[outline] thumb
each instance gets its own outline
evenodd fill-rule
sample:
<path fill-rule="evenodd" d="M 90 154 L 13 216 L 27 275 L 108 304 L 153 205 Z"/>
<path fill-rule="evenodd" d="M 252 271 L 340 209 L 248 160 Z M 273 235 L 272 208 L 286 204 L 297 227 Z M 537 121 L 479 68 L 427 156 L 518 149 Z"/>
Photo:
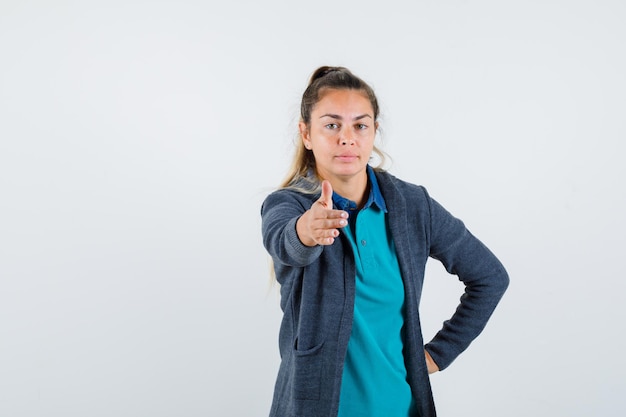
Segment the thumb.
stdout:
<path fill-rule="evenodd" d="M 322 189 L 321 196 L 319 200 L 326 208 L 331 209 L 332 209 L 333 205 L 332 199 L 333 191 L 331 183 L 327 180 L 324 180 L 321 185 Z"/>

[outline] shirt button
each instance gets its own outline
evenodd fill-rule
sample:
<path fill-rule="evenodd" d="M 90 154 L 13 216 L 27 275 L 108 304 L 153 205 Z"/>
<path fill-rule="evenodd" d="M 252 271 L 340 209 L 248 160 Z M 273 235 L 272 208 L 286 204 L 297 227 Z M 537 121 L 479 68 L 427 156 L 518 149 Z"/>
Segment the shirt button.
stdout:
<path fill-rule="evenodd" d="M 367 244 L 366 240 L 361 240 L 361 244 L 364 246 L 366 246 L 366 242 Z"/>

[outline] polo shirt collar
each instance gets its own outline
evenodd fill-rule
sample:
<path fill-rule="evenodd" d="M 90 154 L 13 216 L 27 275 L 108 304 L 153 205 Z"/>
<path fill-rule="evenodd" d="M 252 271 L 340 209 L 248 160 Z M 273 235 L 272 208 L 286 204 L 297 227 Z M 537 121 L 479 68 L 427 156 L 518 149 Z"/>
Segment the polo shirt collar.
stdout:
<path fill-rule="evenodd" d="M 384 212 L 387 213 L 387 208 L 384 199 L 380 190 L 374 170 L 370 165 L 367 165 L 367 171 L 369 187 L 370 190 L 368 198 L 363 208 L 363 210 L 373 205 L 377 207 Z M 345 198 L 333 191 L 333 202 L 338 209 L 350 212 L 357 210 L 356 202 Z"/>

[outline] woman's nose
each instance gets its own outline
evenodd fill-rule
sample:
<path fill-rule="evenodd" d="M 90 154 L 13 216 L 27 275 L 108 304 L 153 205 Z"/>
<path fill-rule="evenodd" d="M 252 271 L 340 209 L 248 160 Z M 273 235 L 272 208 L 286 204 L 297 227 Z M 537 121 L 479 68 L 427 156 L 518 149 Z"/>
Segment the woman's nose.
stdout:
<path fill-rule="evenodd" d="M 339 141 L 341 145 L 354 145 L 354 139 L 352 135 L 349 131 L 343 129 L 340 133 L 340 141 Z"/>

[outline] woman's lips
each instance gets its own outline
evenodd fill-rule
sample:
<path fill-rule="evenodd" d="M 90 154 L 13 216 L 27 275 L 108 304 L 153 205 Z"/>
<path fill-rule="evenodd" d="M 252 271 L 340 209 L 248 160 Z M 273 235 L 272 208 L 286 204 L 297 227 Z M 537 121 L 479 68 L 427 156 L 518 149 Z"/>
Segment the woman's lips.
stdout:
<path fill-rule="evenodd" d="M 357 155 L 351 154 L 340 154 L 342 155 L 337 155 L 336 158 L 341 161 L 348 162 L 350 162 L 355 160 L 358 158 Z"/>

